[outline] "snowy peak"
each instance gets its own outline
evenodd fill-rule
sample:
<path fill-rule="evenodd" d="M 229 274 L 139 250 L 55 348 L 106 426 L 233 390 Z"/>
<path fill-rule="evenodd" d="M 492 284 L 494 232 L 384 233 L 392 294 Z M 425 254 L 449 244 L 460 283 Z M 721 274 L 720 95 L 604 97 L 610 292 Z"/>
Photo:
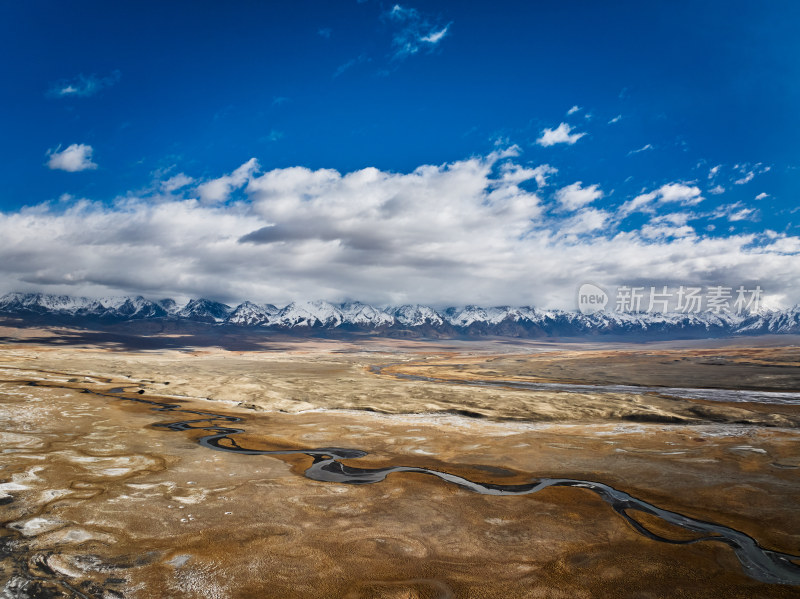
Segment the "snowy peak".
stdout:
<path fill-rule="evenodd" d="M 404 305 L 394 308 L 390 308 L 389 311 L 400 324 L 407 326 L 421 326 L 428 325 L 435 326 L 444 324 L 444 318 L 434 309 L 427 306 L 416 304 L 418 305 Z"/>
<path fill-rule="evenodd" d="M 394 323 L 394 318 L 385 312 L 370 305 L 359 302 L 351 302 L 340 305 L 340 310 L 344 322 L 355 326 L 381 328 L 379 327 L 389 326 Z"/>
<path fill-rule="evenodd" d="M 163 298 L 165 299 L 157 300 L 155 303 L 163 309 L 167 314 L 171 315 L 175 314 L 180 310 L 180 306 L 172 299 L 168 298 Z"/>
<path fill-rule="evenodd" d="M 225 304 L 206 299 L 202 299 L 190 300 L 182 309 L 177 312 L 177 316 L 189 320 L 201 322 L 223 322 L 231 312 L 232 308 Z"/>
<path fill-rule="evenodd" d="M 769 311 L 759 314 L 750 316 L 744 319 L 738 328 L 740 332 L 755 334 L 773 334 L 800 333 L 800 304 L 784 311 Z"/>
<path fill-rule="evenodd" d="M 430 306 L 411 304 L 383 309 L 357 301 L 335 305 L 325 301 L 293 302 L 281 309 L 273 305 L 245 301 L 234 309 L 225 304 L 207 299 L 193 299 L 181 308 L 172 299 L 150 300 L 141 296 L 92 299 L 39 293 L 10 293 L 0 298 L 0 314 L 47 323 L 107 323 L 153 319 L 184 320 L 211 325 L 230 325 L 265 328 L 278 331 L 333 330 L 356 332 L 377 332 L 388 335 L 476 336 L 487 335 L 522 337 L 563 337 L 616 336 L 620 338 L 652 339 L 767 334 L 800 334 L 800 306 L 780 311 L 769 311 L 743 316 L 726 313 L 626 313 L 600 312 L 590 315 L 560 310 L 539 310 L 535 308 L 503 306 L 489 308 L 473 305 L 448 308 L 440 312 Z"/>
<path fill-rule="evenodd" d="M 272 318 L 278 314 L 279 310 L 274 305 L 268 304 L 263 306 L 247 301 L 237 306 L 226 319 L 226 323 L 235 325 L 246 326 L 257 326 L 270 324 Z"/>
<path fill-rule="evenodd" d="M 324 301 L 306 301 L 304 302 L 293 302 L 283 308 L 271 322 L 272 324 L 288 328 L 303 327 L 338 327 L 344 320 L 342 312 L 332 304 Z"/>
<path fill-rule="evenodd" d="M 14 310 L 36 312 L 50 312 L 71 313 L 89 307 L 93 302 L 85 297 L 74 297 L 63 295 L 56 295 L 36 293 L 22 293 L 14 292 L 6 295 L 0 298 L 0 310 L 7 311 Z"/>
<path fill-rule="evenodd" d="M 531 320 L 525 308 L 514 308 L 507 306 L 484 308 L 479 306 L 469 305 L 462 308 L 451 307 L 444 311 L 444 316 L 451 325 L 458 327 L 468 327 L 476 323 L 497 325 L 507 319 L 518 321 L 521 319 L 526 319 Z"/>
<path fill-rule="evenodd" d="M 120 315 L 131 319 L 150 318 L 162 318 L 167 316 L 167 311 L 161 306 L 140 296 L 133 298 L 127 298 L 115 311 Z"/>

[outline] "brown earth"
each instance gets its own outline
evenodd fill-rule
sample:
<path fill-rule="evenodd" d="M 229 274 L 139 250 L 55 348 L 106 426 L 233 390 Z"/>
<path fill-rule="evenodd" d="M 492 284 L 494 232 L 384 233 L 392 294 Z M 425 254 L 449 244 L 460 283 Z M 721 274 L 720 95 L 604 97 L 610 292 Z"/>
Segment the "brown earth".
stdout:
<path fill-rule="evenodd" d="M 439 378 L 505 379 L 694 386 L 798 390 L 796 347 L 653 348 L 643 351 L 528 345 L 401 342 L 379 341 L 358 343 L 310 341 L 250 352 L 202 349 L 136 351 L 37 343 L 0 345 L 0 521 L 0 583 L 9 597 L 318 597 L 322 598 L 521 597 L 798 597 L 798 587 L 760 583 L 746 576 L 731 549 L 717 542 L 670 546 L 643 537 L 594 494 L 579 488 L 554 488 L 519 497 L 482 496 L 423 474 L 397 473 L 372 486 L 314 482 L 301 476 L 312 460 L 306 456 L 247 456 L 209 450 L 196 445 L 200 432 L 172 432 L 152 424 L 185 419 L 123 398 L 182 403 L 182 407 L 242 417 L 239 445 L 264 449 L 340 446 L 368 450 L 367 457 L 344 461 L 353 466 L 413 465 L 503 484 L 552 476 L 604 482 L 661 507 L 742 530 L 768 548 L 800 555 L 797 407 L 668 400 L 657 395 L 546 393 L 396 379 L 391 373 L 430 374 Z M 633 514 L 647 528 L 673 539 L 691 538 L 692 534 L 644 514 Z M 633 422 L 644 415 L 663 417 L 664 422 Z M 374 374 L 370 365 L 399 364 Z M 122 386 L 116 398 L 101 395 Z"/>

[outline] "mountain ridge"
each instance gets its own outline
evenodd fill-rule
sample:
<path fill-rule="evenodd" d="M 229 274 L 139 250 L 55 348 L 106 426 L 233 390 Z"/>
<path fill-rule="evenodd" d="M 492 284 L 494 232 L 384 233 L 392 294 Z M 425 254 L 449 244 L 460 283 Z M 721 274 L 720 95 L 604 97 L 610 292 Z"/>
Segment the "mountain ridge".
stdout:
<path fill-rule="evenodd" d="M 612 335 L 648 338 L 710 337 L 767 334 L 800 334 L 800 306 L 745 315 L 706 312 L 692 313 L 629 313 L 599 312 L 589 315 L 571 311 L 507 306 L 484 307 L 471 305 L 440 310 L 420 304 L 379 307 L 357 301 L 336 304 L 321 300 L 292 302 L 283 307 L 246 301 L 234 306 L 203 298 L 193 299 L 182 306 L 169 298 L 154 301 L 138 296 L 90 298 L 48 294 L 12 292 L 0 297 L 0 316 L 78 324 L 106 324 L 146 321 L 182 321 L 213 326 L 239 327 L 300 333 L 343 331 L 390 335 L 432 336 L 585 337 Z"/>

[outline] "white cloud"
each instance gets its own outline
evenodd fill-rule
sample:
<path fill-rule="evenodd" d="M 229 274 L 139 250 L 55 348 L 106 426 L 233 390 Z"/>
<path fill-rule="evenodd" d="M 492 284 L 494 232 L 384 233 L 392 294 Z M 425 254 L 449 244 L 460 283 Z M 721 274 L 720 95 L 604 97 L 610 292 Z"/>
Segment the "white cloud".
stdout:
<path fill-rule="evenodd" d="M 506 162 L 501 165 L 502 182 L 516 184 L 533 179 L 539 187 L 543 187 L 547 185 L 547 178 L 551 175 L 557 173 L 558 169 L 547 164 L 541 165 L 534 168 L 526 167 L 517 164 Z"/>
<path fill-rule="evenodd" d="M 740 178 L 735 180 L 734 184 L 739 185 L 743 185 L 748 183 L 754 179 L 756 175 L 763 174 L 771 170 L 771 166 L 765 166 L 761 163 L 757 163 L 754 165 L 745 164 L 739 165 L 735 165 L 735 169 L 741 174 L 744 175 Z"/>
<path fill-rule="evenodd" d="M 103 77 L 92 75 L 86 76 L 82 75 L 70 80 L 63 80 L 53 85 L 48 91 L 49 96 L 58 98 L 69 97 L 88 97 L 94 95 L 104 89 L 112 86 L 120 80 L 121 75 L 119 71 L 113 71 L 110 75 Z"/>
<path fill-rule="evenodd" d="M 655 199 L 660 203 L 678 202 L 682 205 L 687 206 L 696 205 L 704 199 L 701 195 L 701 191 L 698 187 L 688 185 L 681 183 L 670 183 L 662 186 L 658 189 L 650 192 L 641 194 L 623 204 L 620 208 L 620 215 L 625 216 L 634 212 L 653 212 L 652 203 Z"/>
<path fill-rule="evenodd" d="M 193 178 L 188 176 L 183 173 L 178 174 L 166 180 L 161 182 L 160 187 L 162 191 L 168 192 L 168 193 L 187 186 L 195 182 Z"/>
<path fill-rule="evenodd" d="M 743 208 L 733 213 L 729 216 L 728 220 L 732 222 L 747 220 L 754 220 L 756 215 L 756 211 L 751 208 Z"/>
<path fill-rule="evenodd" d="M 448 34 L 452 23 L 443 24 L 439 23 L 433 23 L 416 9 L 395 4 L 386 14 L 387 19 L 396 27 L 392 40 L 393 53 L 391 58 L 402 59 L 418 53 L 423 50 L 431 51 L 437 47 Z"/>
<path fill-rule="evenodd" d="M 696 186 L 692 186 L 681 183 L 672 183 L 661 186 L 658 191 L 660 198 L 660 202 L 679 202 L 683 205 L 695 205 L 703 200 L 700 189 Z"/>
<path fill-rule="evenodd" d="M 713 179 L 718 173 L 721 167 L 721 165 L 717 165 L 709 169 L 708 178 L 709 180 Z"/>
<path fill-rule="evenodd" d="M 626 202 L 620 207 L 619 212 L 623 216 L 636 212 L 652 212 L 653 210 L 650 205 L 657 196 L 657 192 L 648 192 L 650 193 L 641 194 Z"/>
<path fill-rule="evenodd" d="M 696 217 L 692 213 L 684 212 L 680 212 L 676 213 L 669 213 L 657 216 L 651 219 L 650 220 L 650 224 L 660 224 L 667 223 L 678 226 L 686 225 L 689 220 Z"/>
<path fill-rule="evenodd" d="M 767 198 L 770 197 L 768 193 L 762 192 L 763 193 L 759 193 L 755 198 L 755 200 L 762 200 Z"/>
<path fill-rule="evenodd" d="M 447 33 L 450 25 L 449 24 L 437 31 L 432 31 L 428 34 L 420 38 L 420 41 L 426 43 L 435 45 L 441 41 Z"/>
<path fill-rule="evenodd" d="M 388 14 L 391 18 L 402 21 L 413 20 L 419 18 L 419 14 L 416 9 L 408 7 L 404 7 L 396 3 L 389 11 Z"/>
<path fill-rule="evenodd" d="M 739 201 L 718 207 L 714 211 L 707 215 L 709 218 L 716 219 L 726 218 L 729 222 L 746 221 L 755 221 L 758 217 L 758 212 L 755 208 L 746 207 L 743 202 Z"/>
<path fill-rule="evenodd" d="M 622 115 L 620 114 L 616 116 L 608 121 L 608 124 L 614 124 L 618 122 L 622 119 Z"/>
<path fill-rule="evenodd" d="M 629 156 L 635 154 L 636 154 L 647 151 L 653 150 L 655 148 L 649 143 L 637 149 L 629 151 L 628 154 Z"/>
<path fill-rule="evenodd" d="M 599 189 L 599 185 L 595 184 L 586 187 L 582 187 L 582 182 L 580 181 L 559 189 L 556 193 L 555 196 L 559 203 L 567 210 L 575 210 L 603 197 L 604 193 Z"/>
<path fill-rule="evenodd" d="M 578 235 L 590 233 L 607 228 L 611 215 L 606 211 L 593 208 L 587 208 L 580 211 L 565 221 L 562 226 L 561 231 L 568 234 Z"/>
<path fill-rule="evenodd" d="M 92 161 L 93 150 L 92 146 L 85 144 L 73 144 L 59 152 L 60 146 L 55 149 L 48 150 L 46 154 L 49 158 L 47 164 L 50 169 L 57 170 L 62 170 L 70 172 L 79 172 L 79 171 L 96 169 L 98 165 Z"/>
<path fill-rule="evenodd" d="M 565 143 L 569 145 L 575 144 L 586 133 L 571 133 L 572 127 L 568 124 L 562 122 L 557 128 L 553 129 L 547 128 L 543 129 L 541 134 L 536 143 L 542 146 L 547 147 L 561 143 Z"/>
<path fill-rule="evenodd" d="M 571 115 L 580 111 L 582 108 L 576 105 L 574 105 L 567 111 L 567 115 Z"/>
<path fill-rule="evenodd" d="M 209 204 L 227 201 L 234 190 L 245 186 L 248 182 L 259 169 L 259 162 L 254 158 L 252 158 L 229 174 L 206 182 L 197 187 L 197 192 L 202 203 Z"/>
<path fill-rule="evenodd" d="M 468 303 L 532 305 L 574 308 L 574 288 L 590 279 L 609 287 L 643 279 L 665 284 L 732 285 L 757 280 L 768 293 L 785 295 L 786 301 L 800 302 L 800 238 L 791 236 L 723 235 L 712 238 L 692 233 L 679 216 L 649 223 L 637 231 L 615 231 L 612 216 L 589 205 L 566 216 L 544 212 L 537 194 L 527 189 L 543 171 L 517 163 L 513 152 L 497 151 L 486 156 L 440 165 L 425 165 L 405 174 L 370 168 L 344 174 L 331 169 L 283 168 L 256 175 L 254 159 L 222 178 L 224 192 L 207 201 L 163 195 L 148 197 L 127 196 L 112 206 L 82 200 L 40 205 L 0 215 L 0 291 L 39 289 L 47 292 L 95 295 L 138 292 L 151 297 L 209 296 L 232 302 L 244 299 L 281 304 L 294 299 L 359 299 L 380 304 L 412 301 L 440 305 Z M 650 201 L 693 202 L 700 195 L 688 184 L 659 187 Z M 219 203 L 236 185 L 243 190 L 240 201 Z"/>
<path fill-rule="evenodd" d="M 714 195 L 719 195 L 725 193 L 726 189 L 720 185 L 717 185 L 712 188 L 708 190 L 708 192 Z"/>
<path fill-rule="evenodd" d="M 683 238 L 695 235 L 695 231 L 692 227 L 687 225 L 675 226 L 664 224 L 647 224 L 642 227 L 641 232 L 641 236 L 646 239 L 654 239 Z"/>

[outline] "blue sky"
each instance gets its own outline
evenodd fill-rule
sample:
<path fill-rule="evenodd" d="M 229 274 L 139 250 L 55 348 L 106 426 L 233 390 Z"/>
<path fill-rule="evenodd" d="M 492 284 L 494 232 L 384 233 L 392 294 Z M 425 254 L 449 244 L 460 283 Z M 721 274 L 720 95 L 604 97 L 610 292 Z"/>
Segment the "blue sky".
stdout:
<path fill-rule="evenodd" d="M 777 305 L 797 302 L 800 165 L 800 5 L 796 2 L 403 2 L 331 0 L 315 2 L 0 2 L 0 166 L 0 227 L 6 226 L 1 286 L 66 292 L 198 295 L 277 302 L 298 295 L 328 299 L 358 298 L 377 301 L 533 303 L 566 306 L 575 286 L 586 278 L 613 286 L 630 282 L 722 284 L 765 282 Z M 477 180 L 457 199 L 436 199 L 437 181 L 471 169 Z M 92 252 L 104 244 L 79 239 L 94 220 L 119 234 L 105 261 Z M 147 254 L 151 263 L 174 265 L 153 282 L 115 254 Z M 403 228 L 419 210 L 461 212 L 435 229 Z M 376 168 L 383 183 L 344 184 L 319 169 L 333 169 L 342 176 Z M 358 223 L 383 237 L 382 244 L 360 247 L 353 236 Z M 466 213 L 483 221 L 486 240 L 473 255 L 460 245 L 480 233 Z M 197 256 L 199 238 L 225 263 L 209 269 Z M 133 222 L 145 229 L 169 222 L 175 241 L 131 229 Z M 525 209 L 480 211 L 494 201 L 527 203 Z M 229 232 L 208 233 L 208 227 L 226 218 L 239 219 Z M 397 249 L 404 242 L 418 244 L 419 254 Z M 559 263 L 544 271 L 539 263 L 544 255 Z M 457 283 L 440 290 L 444 271 Z M 614 260 L 597 262 L 599 247 Z M 69 255 L 69 263 L 54 262 L 53 254 Z M 420 187 L 405 179 L 419 171 Z M 269 235 L 246 236 L 272 226 Z"/>

